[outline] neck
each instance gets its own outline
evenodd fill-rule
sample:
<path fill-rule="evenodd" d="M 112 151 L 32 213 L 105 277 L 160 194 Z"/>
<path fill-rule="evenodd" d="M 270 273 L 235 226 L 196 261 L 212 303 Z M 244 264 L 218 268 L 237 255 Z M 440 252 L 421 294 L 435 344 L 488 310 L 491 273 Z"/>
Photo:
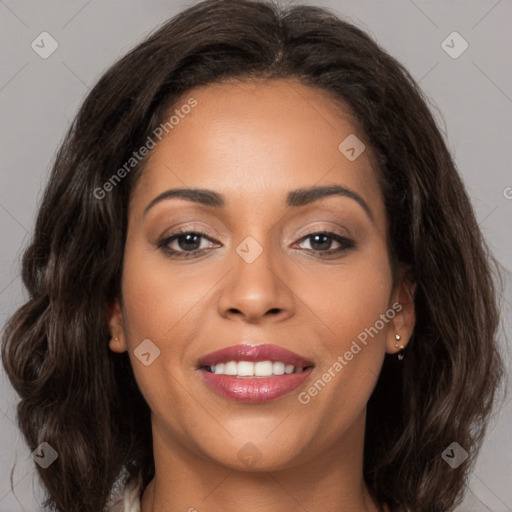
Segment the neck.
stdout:
<path fill-rule="evenodd" d="M 220 464 L 214 460 L 199 455 L 165 434 L 162 429 L 153 426 L 153 446 L 155 457 L 155 476 L 143 493 L 141 512 L 176 512 L 180 511 L 201 512 L 208 510 L 222 510 L 226 512 L 239 512 L 243 504 L 243 512 L 254 512 L 264 510 L 268 512 L 290 512 L 302 509 L 314 512 L 381 512 L 369 495 L 362 476 L 362 462 L 365 414 L 354 427 L 337 444 L 319 453 L 312 459 L 280 469 L 251 471 L 237 469 Z"/>

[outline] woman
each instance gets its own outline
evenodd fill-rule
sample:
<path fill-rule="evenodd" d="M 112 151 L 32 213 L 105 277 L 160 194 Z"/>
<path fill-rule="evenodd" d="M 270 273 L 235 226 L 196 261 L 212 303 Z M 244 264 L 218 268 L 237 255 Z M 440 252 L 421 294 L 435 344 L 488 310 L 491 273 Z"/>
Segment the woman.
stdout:
<path fill-rule="evenodd" d="M 36 460 L 51 448 L 58 456 L 46 467 L 36 464 L 48 494 L 47 504 L 64 511 L 246 510 L 451 511 L 462 499 L 466 479 L 478 452 L 503 370 L 495 339 L 498 316 L 493 279 L 493 263 L 450 154 L 417 86 L 407 71 L 360 30 L 318 7 L 298 6 L 285 9 L 263 2 L 206 0 L 171 19 L 107 71 L 87 97 L 57 155 L 37 219 L 34 238 L 23 258 L 23 278 L 31 299 L 11 318 L 3 337 L 3 364 L 20 397 L 19 424 Z"/>

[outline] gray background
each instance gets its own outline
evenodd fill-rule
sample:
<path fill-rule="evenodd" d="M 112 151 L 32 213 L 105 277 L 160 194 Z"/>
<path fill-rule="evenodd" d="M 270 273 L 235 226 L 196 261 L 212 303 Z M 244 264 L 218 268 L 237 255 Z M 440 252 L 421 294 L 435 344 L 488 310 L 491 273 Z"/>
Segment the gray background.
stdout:
<path fill-rule="evenodd" d="M 1 49 L 0 100 L 1 115 L 0 230 L 0 326 L 25 299 L 19 275 L 19 258 L 33 230 L 35 212 L 55 152 L 70 122 L 88 90 L 111 64 L 167 18 L 193 3 L 174 0 L 149 2 L 112 0 L 56 1 L 28 1 L 0 0 Z M 502 342 L 511 368 L 510 348 L 506 334 L 511 332 L 512 270 L 512 174 L 509 167 L 512 157 L 511 131 L 512 109 L 511 42 L 512 0 L 448 1 L 407 0 L 387 1 L 310 0 L 314 4 L 330 7 L 373 35 L 383 47 L 405 64 L 429 97 L 467 187 L 481 226 L 490 246 L 503 267 L 506 283 L 503 299 Z M 512 511 L 512 404 L 509 394 L 503 407 L 496 413 L 470 482 L 470 491 L 459 511 Z M 0 369 L 0 512 L 36 511 L 41 496 L 30 455 L 15 425 L 16 395 Z M 48 59 L 42 59 L 30 46 L 43 31 L 48 31 L 60 46 Z M 470 45 L 458 58 L 449 57 L 440 44 L 456 30 Z M 15 493 L 10 492 L 10 471 L 16 461 L 13 479 Z M 448 39 L 450 45 L 459 48 L 460 41 Z"/>

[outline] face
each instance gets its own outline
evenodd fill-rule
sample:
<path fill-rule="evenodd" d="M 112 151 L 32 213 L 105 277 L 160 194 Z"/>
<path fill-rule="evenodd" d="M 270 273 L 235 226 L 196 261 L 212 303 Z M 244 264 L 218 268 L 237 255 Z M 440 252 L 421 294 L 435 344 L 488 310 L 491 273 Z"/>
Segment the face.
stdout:
<path fill-rule="evenodd" d="M 412 331 L 413 315 L 404 287 L 393 286 L 387 243 L 387 219 L 369 145 L 354 123 L 326 94 L 290 80 L 212 85 L 191 90 L 177 106 L 195 103 L 152 151 L 146 167 L 133 192 L 130 203 L 122 280 L 122 301 L 115 302 L 110 319 L 113 352 L 128 350 L 136 380 L 151 410 L 154 435 L 190 453 L 235 469 L 248 464 L 243 451 L 253 450 L 259 460 L 258 468 L 267 470 L 295 466 L 329 450 L 332 446 L 359 440 L 364 427 L 366 405 L 377 380 L 385 353 L 397 352 L 395 334 L 401 334 L 399 345 L 405 345 Z M 256 360 L 290 363 L 283 376 L 256 377 L 220 375 L 200 366 L 200 360 L 210 353 L 239 344 L 253 346 L 272 344 L 302 357 L 301 362 L 275 351 L 256 353 Z M 203 201 L 166 192 L 173 189 L 201 189 L 215 192 Z M 234 367 L 242 374 L 255 360 L 232 354 L 223 359 L 248 362 Z M 269 368 L 280 374 L 280 363 Z M 270 367 L 264 364 L 258 367 L 263 373 Z"/>

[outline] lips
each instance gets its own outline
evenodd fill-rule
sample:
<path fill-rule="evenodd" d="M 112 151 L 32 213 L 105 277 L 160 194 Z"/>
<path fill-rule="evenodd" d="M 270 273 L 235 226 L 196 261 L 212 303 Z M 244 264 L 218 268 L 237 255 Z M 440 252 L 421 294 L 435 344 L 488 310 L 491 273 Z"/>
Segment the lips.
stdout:
<path fill-rule="evenodd" d="M 269 401 L 287 395 L 300 386 L 307 380 L 313 371 L 314 365 L 311 361 L 300 355 L 275 345 L 265 344 L 256 346 L 246 345 L 238 345 L 225 348 L 201 357 L 198 362 L 198 368 L 205 384 L 213 391 L 223 397 L 234 401 L 254 404 Z M 274 369 L 275 375 L 262 377 L 212 373 L 211 369 L 222 366 L 226 363 L 233 365 L 235 361 L 241 364 L 261 363 L 268 366 L 271 362 L 280 367 L 280 371 L 276 372 L 276 365 Z M 292 373 L 282 373 L 283 364 L 287 367 L 293 367 L 297 370 Z"/>
<path fill-rule="evenodd" d="M 198 362 L 198 367 L 210 367 L 221 363 L 225 363 L 231 361 L 244 361 L 257 362 L 264 361 L 281 362 L 292 365 L 297 368 L 305 368 L 310 366 L 314 366 L 311 361 L 298 354 L 278 346 L 270 344 L 263 344 L 255 346 L 244 344 L 231 346 L 208 354 L 200 358 Z"/>

